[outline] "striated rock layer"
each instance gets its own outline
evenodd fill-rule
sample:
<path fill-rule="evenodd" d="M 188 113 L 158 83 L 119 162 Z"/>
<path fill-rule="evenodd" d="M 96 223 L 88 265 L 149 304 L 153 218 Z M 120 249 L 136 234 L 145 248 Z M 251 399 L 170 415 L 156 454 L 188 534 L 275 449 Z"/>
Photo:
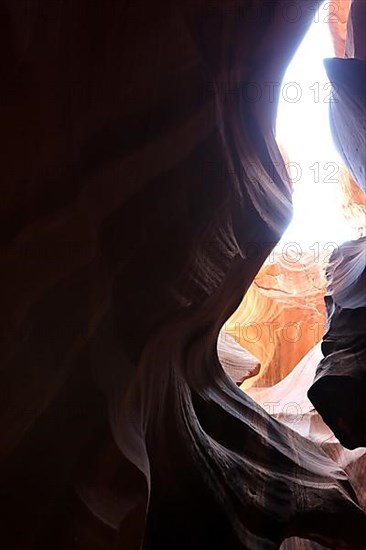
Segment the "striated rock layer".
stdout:
<path fill-rule="evenodd" d="M 263 93 L 255 103 L 245 95 L 253 81 L 265 91 L 265 83 L 279 81 L 310 22 L 318 0 L 304 0 L 298 22 L 286 15 L 294 2 L 283 0 L 156 2 L 87 0 L 40 3 L 36 1 L 4 1 L 0 37 L 7 56 L 1 69 L 2 165 L 1 242 L 2 320 L 0 488 L 1 492 L 0 539 L 3 547 L 19 550 L 103 550 L 117 548 L 132 550 L 275 549 L 291 535 L 311 539 L 333 549 L 364 549 L 366 518 L 346 473 L 315 444 L 274 419 L 231 381 L 218 361 L 216 346 L 219 330 L 238 305 L 291 216 L 291 193 L 273 131 L 276 100 Z M 255 242 L 258 254 L 248 252 Z"/>
<path fill-rule="evenodd" d="M 333 40 L 335 55 L 338 58 L 344 58 L 348 53 L 351 54 L 351 52 L 346 52 L 347 31 L 348 29 L 348 35 L 350 30 L 349 16 L 352 0 L 333 0 L 330 2 L 324 4 L 323 9 L 319 18 L 321 17 L 323 21 L 328 21 Z M 348 39 L 347 49 L 349 50 L 349 37 Z"/>
<path fill-rule="evenodd" d="M 251 387 L 246 392 L 277 419 L 319 446 L 348 473 L 349 478 L 363 508 L 366 509 L 365 479 L 366 465 L 366 448 L 359 448 L 351 451 L 342 446 L 314 408 L 307 395 L 308 390 L 312 383 L 319 362 L 324 359 L 321 349 L 320 343 L 313 348 L 306 355 L 292 371 L 292 372 L 277 384 L 268 387 L 260 388 Z M 312 550 L 325 547 L 308 541 L 292 538 L 284 542 L 280 550 Z"/>
<path fill-rule="evenodd" d="M 341 167 L 340 178 L 343 200 L 343 209 L 344 215 L 348 223 L 359 237 L 362 237 L 366 235 L 366 195 L 363 191 L 357 184 L 349 172 L 345 167 Z"/>
<path fill-rule="evenodd" d="M 260 363 L 254 356 L 237 343 L 235 339 L 223 331 L 221 331 L 218 338 L 217 348 L 218 358 L 224 370 L 236 384 L 240 386 L 244 381 L 258 374 L 260 369 Z"/>
<path fill-rule="evenodd" d="M 324 296 L 326 285 L 324 267 L 333 247 L 319 255 L 317 250 L 301 251 L 299 256 L 296 250 L 284 247 L 280 244 L 277 251 L 271 255 L 259 272 L 238 309 L 224 325 L 227 334 L 235 338 L 243 347 L 259 358 L 261 365 L 259 374 L 245 383 L 245 388 L 254 384 L 258 386 L 271 386 L 285 377 L 314 345 L 320 341 L 325 329 L 325 317 Z"/>

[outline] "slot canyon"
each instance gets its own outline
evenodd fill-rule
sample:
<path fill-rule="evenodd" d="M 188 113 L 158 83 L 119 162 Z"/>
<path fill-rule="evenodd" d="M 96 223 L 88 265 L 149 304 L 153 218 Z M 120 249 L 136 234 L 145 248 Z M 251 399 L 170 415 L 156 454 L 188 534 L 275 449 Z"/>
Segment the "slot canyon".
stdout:
<path fill-rule="evenodd" d="M 8 550 L 366 550 L 366 0 L 175 0 L 154 2 L 122 0 L 3 0 L 1 7 L 1 133 L 0 272 L 1 276 L 0 463 L 0 542 Z M 282 83 L 305 38 L 315 51 L 321 47 L 309 33 L 314 26 L 327 31 L 332 54 L 323 61 L 329 96 L 324 121 L 301 111 L 313 135 L 288 115 L 293 134 L 284 142 L 280 126 Z M 327 125 L 339 163 L 333 184 L 297 182 L 295 141 L 311 170 L 320 159 L 323 125 Z M 316 80 L 315 61 L 309 60 L 309 78 Z M 333 229 L 330 212 L 337 202 L 339 209 Z M 325 163 L 331 159 L 324 144 Z M 321 240 L 322 225 L 328 236 Z"/>

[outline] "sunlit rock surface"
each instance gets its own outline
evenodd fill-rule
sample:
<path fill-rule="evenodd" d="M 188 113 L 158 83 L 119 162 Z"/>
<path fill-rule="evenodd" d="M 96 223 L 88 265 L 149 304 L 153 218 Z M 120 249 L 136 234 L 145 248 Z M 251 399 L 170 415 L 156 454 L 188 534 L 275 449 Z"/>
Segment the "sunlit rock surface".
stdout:
<path fill-rule="evenodd" d="M 86 0 L 53 2 L 3 2 L 0 37 L 5 54 L 1 72 L 2 191 L 1 212 L 1 317 L 0 488 L 1 492 L 0 539 L 3 548 L 14 550 L 213 550 L 276 550 L 287 537 L 309 538 L 334 550 L 364 550 L 366 519 L 346 472 L 316 444 L 274 418 L 229 379 L 218 360 L 216 346 L 220 329 L 234 311 L 291 219 L 291 189 L 273 132 L 276 100 L 247 101 L 242 93 L 248 83 L 279 82 L 310 23 L 318 0 L 302 1 L 302 17 L 295 22 L 285 15 L 293 0 L 159 2 Z M 245 253 L 252 242 L 260 248 L 255 258 Z"/>
<path fill-rule="evenodd" d="M 365 236 L 366 232 L 366 226 L 365 222 L 366 218 L 366 194 L 360 188 L 355 181 L 348 170 L 344 167 L 341 167 L 340 180 L 343 198 L 343 211 L 348 223 L 359 237 Z"/>
<path fill-rule="evenodd" d="M 250 353 L 237 343 L 235 339 L 222 330 L 220 333 L 218 338 L 217 349 L 219 361 L 226 372 L 237 385 L 241 385 L 245 380 L 258 374 L 260 369 L 260 364 L 257 358 Z"/>
<path fill-rule="evenodd" d="M 325 21 L 328 21 L 330 28 L 332 34 L 335 52 L 335 56 L 341 58 L 346 56 L 347 25 L 350 8 L 352 0 L 332 0 L 332 1 L 324 4 L 324 9 L 320 13 L 319 18 L 321 18 Z"/>
<path fill-rule="evenodd" d="M 245 384 L 245 387 L 252 384 L 268 386 L 276 383 L 286 376 L 304 356 L 321 338 L 325 329 L 325 313 L 324 296 L 326 285 L 324 266 L 333 248 L 319 254 L 317 249 L 305 252 L 298 248 L 284 246 L 279 245 L 280 252 L 274 252 L 261 269 L 238 309 L 224 325 L 225 332 L 235 338 L 242 346 L 258 358 L 261 364 L 260 373 Z"/>

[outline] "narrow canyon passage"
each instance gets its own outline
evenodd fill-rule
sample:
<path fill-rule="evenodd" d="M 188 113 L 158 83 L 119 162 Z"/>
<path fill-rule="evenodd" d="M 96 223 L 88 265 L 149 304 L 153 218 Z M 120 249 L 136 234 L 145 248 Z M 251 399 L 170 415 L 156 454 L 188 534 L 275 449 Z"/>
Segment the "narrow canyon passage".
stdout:
<path fill-rule="evenodd" d="M 360 437 L 359 443 L 347 443 L 340 430 L 340 439 L 346 446 L 342 446 L 330 427 L 336 428 L 334 421 L 327 425 L 307 396 L 312 385 L 318 368 L 324 361 L 321 342 L 327 329 L 327 314 L 325 298 L 327 291 L 327 272 L 330 260 L 346 246 L 365 258 L 365 245 L 362 240 L 366 233 L 366 198 L 338 152 L 333 139 L 330 122 L 330 104 L 339 102 L 339 96 L 332 94 L 336 84 L 331 82 L 324 65 L 324 59 L 344 55 L 346 27 L 349 4 L 343 3 L 343 17 L 335 18 L 334 6 L 326 2 L 320 5 L 313 23 L 289 65 L 282 83 L 277 115 L 276 138 L 285 160 L 293 188 L 294 215 L 288 227 L 260 270 L 240 305 L 223 327 L 218 339 L 218 352 L 223 365 L 234 381 L 272 416 L 290 428 L 318 445 L 347 472 L 361 504 L 366 510 L 366 441 Z M 319 548 L 308 541 L 288 540 L 281 548 Z M 332 408 L 332 397 L 330 393 L 324 397 Z M 364 259 L 360 265 L 359 277 L 365 267 Z M 363 306 L 363 300 L 358 299 L 357 307 Z"/>
<path fill-rule="evenodd" d="M 160 0 L 3 0 L 0 20 L 1 62 L 0 112 L 1 154 L 0 247 L 0 545 L 14 550 L 365 550 L 366 530 L 365 494 L 366 396 L 365 210 L 366 2 L 362 0 Z M 324 75 L 320 58 L 330 55 Z M 328 143 L 332 134 L 338 153 Z"/>
<path fill-rule="evenodd" d="M 336 56 L 336 47 L 330 30 L 337 20 L 328 2 L 323 2 L 314 16 L 314 21 L 289 65 L 282 82 L 273 84 L 281 89 L 276 121 L 276 139 L 283 154 L 293 188 L 294 215 L 291 222 L 267 259 L 238 309 L 225 324 L 219 338 L 234 346 L 231 337 L 255 357 L 261 365 L 261 371 L 243 383 L 243 388 L 272 385 L 284 378 L 322 338 L 326 327 L 326 315 L 324 299 L 326 291 L 326 267 L 332 254 L 342 243 L 365 235 L 365 196 L 358 189 L 337 150 L 331 134 L 329 115 L 330 102 L 337 101 L 332 94 L 332 85 L 326 73 L 324 59 Z M 343 27 L 347 26 L 344 11 Z"/>

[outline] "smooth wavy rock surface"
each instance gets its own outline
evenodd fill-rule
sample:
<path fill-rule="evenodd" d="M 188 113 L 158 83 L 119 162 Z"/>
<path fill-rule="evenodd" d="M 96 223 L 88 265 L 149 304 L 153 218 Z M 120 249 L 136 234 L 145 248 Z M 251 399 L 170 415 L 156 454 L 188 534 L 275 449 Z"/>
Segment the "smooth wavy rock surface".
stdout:
<path fill-rule="evenodd" d="M 326 70 L 333 89 L 333 99 L 330 105 L 330 116 L 332 132 L 334 140 L 346 165 L 350 171 L 354 179 L 363 191 L 366 192 L 365 156 L 366 150 L 366 61 L 362 59 L 341 59 L 336 58 L 325 60 Z"/>
<path fill-rule="evenodd" d="M 309 389 L 309 398 L 343 445 L 351 449 L 366 445 L 366 309 L 365 294 L 366 272 L 366 237 L 355 241 L 351 241 L 342 245 L 332 256 L 328 270 L 329 288 L 326 296 L 328 315 L 328 329 L 322 341 L 322 350 L 325 357 L 319 364 L 313 386 Z"/>
<path fill-rule="evenodd" d="M 0 540 L 3 548 L 15 550 L 212 550 L 276 550 L 288 536 L 308 538 L 335 550 L 364 550 L 366 518 L 346 473 L 315 444 L 276 420 L 237 387 L 223 371 L 216 350 L 218 333 L 236 308 L 291 217 L 291 193 L 273 131 L 277 97 L 272 100 L 265 93 L 254 103 L 245 96 L 251 83 L 279 82 L 310 23 L 318 0 L 301 1 L 302 15 L 295 23 L 287 14 L 293 3 L 289 0 L 133 2 L 116 0 L 4 1 L 0 37 L 5 58 L 1 70 L 2 193 L 1 212 L 1 314 L 0 489 L 1 493 Z M 248 252 L 254 242 L 259 252 L 254 256 Z"/>
<path fill-rule="evenodd" d="M 366 471 L 366 448 L 360 448 L 353 450 L 349 450 L 342 446 L 314 408 L 307 395 L 308 390 L 312 383 L 318 364 L 323 358 L 320 343 L 310 350 L 294 369 L 282 380 L 274 386 L 259 388 L 251 387 L 245 391 L 257 402 L 262 406 L 275 418 L 289 427 L 315 443 L 321 448 L 346 471 L 363 508 L 366 509 L 365 475 Z M 283 543 L 280 550 L 312 550 L 324 547 L 313 542 L 292 538 Z"/>
<path fill-rule="evenodd" d="M 221 330 L 218 338 L 217 351 L 219 360 L 224 370 L 236 384 L 240 386 L 244 381 L 258 374 L 260 369 L 260 363 L 254 356 L 237 343 L 235 339 Z"/>
<path fill-rule="evenodd" d="M 324 296 L 326 285 L 324 268 L 334 246 L 318 255 L 316 250 L 303 251 L 294 257 L 280 243 L 277 251 L 272 253 L 257 275 L 238 309 L 224 325 L 225 332 L 233 337 L 245 348 L 260 359 L 261 369 L 258 375 L 245 382 L 244 388 L 254 385 L 259 386 L 271 386 L 285 377 L 314 346 L 321 338 L 325 330 L 325 315 Z"/>

